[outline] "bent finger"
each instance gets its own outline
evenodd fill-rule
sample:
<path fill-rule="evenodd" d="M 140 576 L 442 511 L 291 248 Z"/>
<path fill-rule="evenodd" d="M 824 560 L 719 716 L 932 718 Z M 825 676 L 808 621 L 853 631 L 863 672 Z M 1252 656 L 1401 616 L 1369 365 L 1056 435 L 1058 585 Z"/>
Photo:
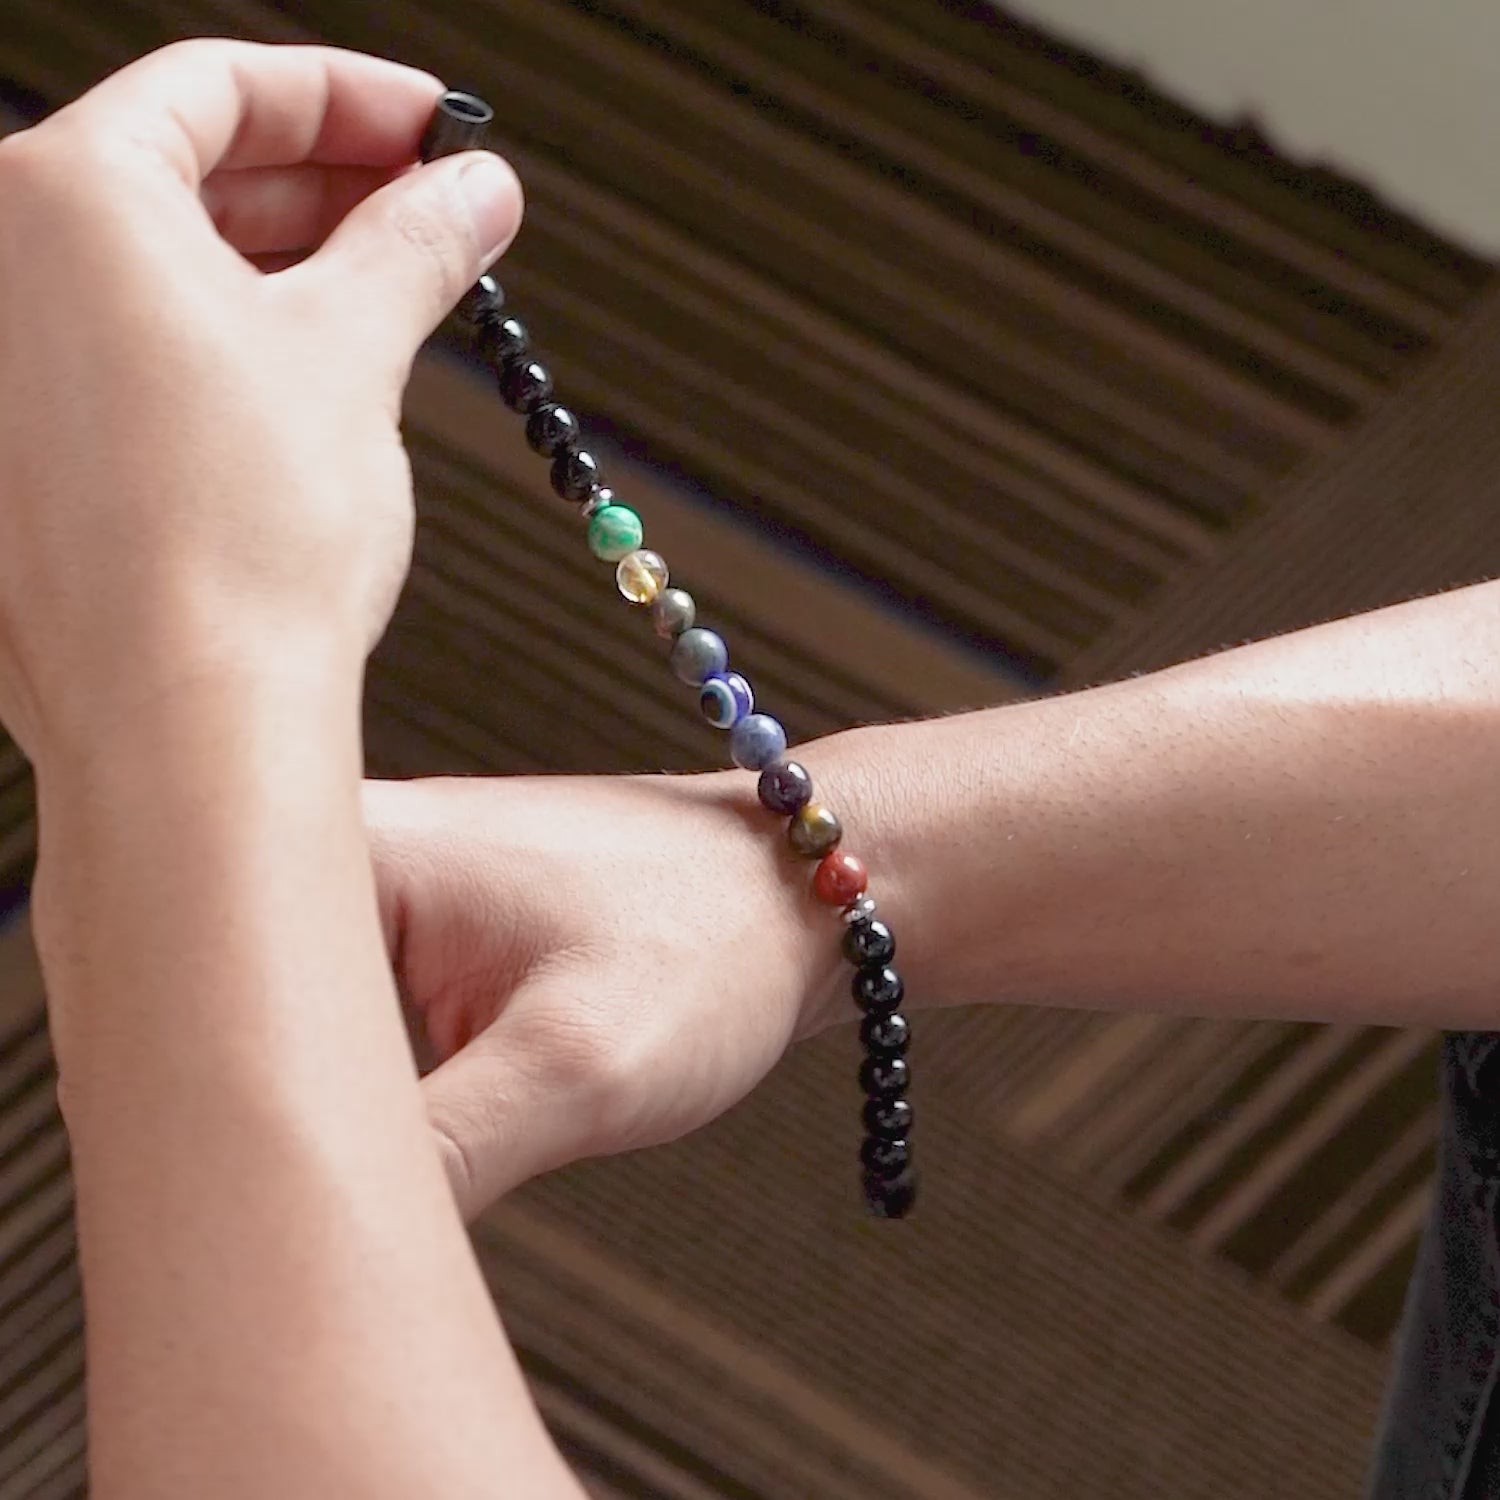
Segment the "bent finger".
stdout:
<path fill-rule="evenodd" d="M 386 340 L 381 356 L 395 365 L 408 369 L 422 343 L 478 277 L 508 245 L 519 228 L 523 210 L 523 193 L 513 171 L 502 159 L 487 152 L 473 151 L 442 159 L 404 173 L 357 205 L 331 234 L 322 248 L 293 273 L 317 305 L 347 319 L 350 338 Z M 373 324 L 368 313 L 373 306 L 382 309 L 382 317 Z"/>
<path fill-rule="evenodd" d="M 327 47 L 271 45 L 216 39 L 196 39 L 172 44 L 119 71 L 54 117 L 153 148 L 195 191 L 212 171 L 314 162 L 330 165 L 394 166 L 415 160 L 421 136 L 443 87 L 433 76 L 394 62 Z"/>
<path fill-rule="evenodd" d="M 535 1080 L 504 1053 L 505 1041 L 487 1035 L 466 1047 L 421 1081 L 428 1116 L 454 1196 L 465 1220 L 471 1220 L 520 1184 L 577 1158 L 581 1133 L 570 1125 L 566 1102 L 556 1093 L 538 1088 Z"/>
<path fill-rule="evenodd" d="M 316 249 L 355 206 L 387 184 L 402 168 L 302 164 L 289 167 L 266 167 L 216 172 L 203 184 L 202 199 L 219 233 L 231 245 L 246 257 L 303 253 Z"/>

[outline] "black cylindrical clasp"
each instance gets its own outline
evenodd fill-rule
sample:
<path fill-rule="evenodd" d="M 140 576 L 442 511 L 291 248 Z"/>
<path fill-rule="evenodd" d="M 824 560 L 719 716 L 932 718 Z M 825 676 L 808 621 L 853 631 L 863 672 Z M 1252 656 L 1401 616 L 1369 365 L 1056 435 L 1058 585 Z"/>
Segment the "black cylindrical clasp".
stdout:
<path fill-rule="evenodd" d="M 494 117 L 494 111 L 485 101 L 474 95 L 458 91 L 448 91 L 441 97 L 425 130 L 420 144 L 419 155 L 424 162 L 483 146 L 487 130 Z"/>

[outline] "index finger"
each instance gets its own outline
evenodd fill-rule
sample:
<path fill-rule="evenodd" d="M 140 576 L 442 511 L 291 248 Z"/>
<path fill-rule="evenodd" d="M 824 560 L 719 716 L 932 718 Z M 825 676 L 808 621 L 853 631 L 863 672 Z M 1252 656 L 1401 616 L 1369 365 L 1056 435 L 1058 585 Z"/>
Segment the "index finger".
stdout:
<path fill-rule="evenodd" d="M 316 163 L 387 168 L 415 160 L 422 132 L 444 87 L 435 77 L 397 63 L 333 48 L 203 39 L 173 44 L 113 74 L 62 113 L 156 151 L 194 191 L 213 170 Z"/>

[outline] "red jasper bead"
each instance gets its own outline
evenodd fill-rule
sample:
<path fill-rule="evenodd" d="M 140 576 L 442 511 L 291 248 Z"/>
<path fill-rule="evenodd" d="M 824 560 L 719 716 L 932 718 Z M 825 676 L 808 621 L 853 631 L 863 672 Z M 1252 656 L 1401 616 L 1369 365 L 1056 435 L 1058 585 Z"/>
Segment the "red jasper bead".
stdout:
<path fill-rule="evenodd" d="M 862 862 L 854 855 L 835 849 L 826 855 L 820 862 L 815 873 L 814 888 L 818 899 L 830 906 L 842 909 L 849 906 L 866 890 L 867 872 Z"/>

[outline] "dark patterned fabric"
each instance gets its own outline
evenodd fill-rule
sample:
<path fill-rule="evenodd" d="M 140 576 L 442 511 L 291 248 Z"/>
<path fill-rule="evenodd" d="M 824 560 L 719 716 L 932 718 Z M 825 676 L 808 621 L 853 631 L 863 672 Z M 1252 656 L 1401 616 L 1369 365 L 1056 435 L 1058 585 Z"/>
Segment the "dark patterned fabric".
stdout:
<path fill-rule="evenodd" d="M 1497 1199 L 1500 1195 L 1500 1033 L 1461 1033 L 1445 1038 L 1442 1055 L 1443 1122 L 1437 1191 L 1408 1295 L 1389 1397 L 1377 1445 L 1370 1491 L 1371 1500 L 1487 1500 L 1500 1496 L 1500 1415 L 1495 1386 L 1500 1368 L 1500 1245 L 1497 1241 Z"/>

